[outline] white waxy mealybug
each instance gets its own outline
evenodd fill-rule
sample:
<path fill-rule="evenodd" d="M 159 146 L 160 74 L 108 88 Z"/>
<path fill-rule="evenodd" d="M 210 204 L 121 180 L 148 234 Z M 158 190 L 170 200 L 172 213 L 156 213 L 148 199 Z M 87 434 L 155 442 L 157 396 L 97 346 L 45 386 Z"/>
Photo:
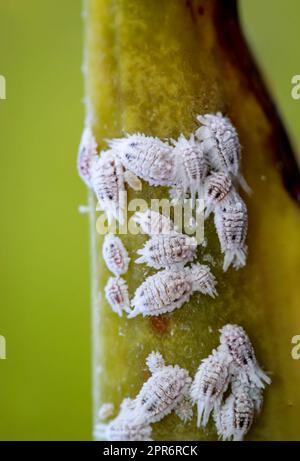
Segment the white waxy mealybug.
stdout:
<path fill-rule="evenodd" d="M 173 366 L 166 366 L 163 357 L 158 352 L 152 352 L 149 356 L 146 361 L 152 375 L 143 385 L 135 400 L 136 405 L 134 411 L 136 415 L 134 421 L 144 423 L 153 423 L 159 421 L 174 410 L 176 411 L 177 415 L 186 421 L 191 416 L 191 409 L 187 410 L 188 401 L 187 398 L 191 383 L 191 379 L 187 371 L 177 365 Z"/>
<path fill-rule="evenodd" d="M 104 239 L 103 247 L 102 248 L 103 258 L 109 270 L 116 276 L 121 275 L 127 272 L 130 259 L 128 256 L 128 253 L 125 247 L 120 238 L 112 234 L 107 234 Z"/>
<path fill-rule="evenodd" d="M 143 212 L 136 212 L 134 216 L 133 215 L 133 220 L 140 226 L 142 231 L 147 234 L 151 236 L 162 234 L 167 235 L 175 233 L 174 224 L 169 218 L 153 210 L 148 209 Z"/>
<path fill-rule="evenodd" d="M 196 132 L 196 137 L 202 141 L 204 150 L 213 169 L 226 173 L 230 173 L 235 179 L 237 179 L 246 192 L 250 193 L 250 189 L 240 172 L 241 148 L 237 132 L 231 121 L 219 112 L 215 114 L 198 115 L 197 119 L 202 125 Z"/>
<path fill-rule="evenodd" d="M 265 383 L 270 384 L 271 380 L 260 368 L 256 360 L 253 348 L 249 338 L 241 326 L 228 324 L 221 329 L 220 346 L 207 359 L 203 360 L 196 374 L 190 392 L 192 401 L 198 405 L 198 425 L 206 426 L 212 410 L 219 437 L 225 440 L 242 440 L 251 427 L 255 414 L 259 413 L 262 407 L 263 397 L 262 393 Z M 224 396 L 228 395 L 228 388 L 229 384 L 231 392 L 224 403 Z"/>
<path fill-rule="evenodd" d="M 136 260 L 136 263 L 145 263 L 149 266 L 158 269 L 169 267 L 174 265 L 181 266 L 190 261 L 195 257 L 197 246 L 197 241 L 194 237 L 190 237 L 184 234 L 174 234 L 172 235 L 157 235 L 148 240 L 143 248 L 136 252 L 141 256 Z"/>
<path fill-rule="evenodd" d="M 77 164 L 78 173 L 81 178 L 89 188 L 92 187 L 91 180 L 91 167 L 93 160 L 97 155 L 97 143 L 93 135 L 90 127 L 86 126 L 83 132 L 80 143 L 78 151 Z"/>
<path fill-rule="evenodd" d="M 235 395 L 231 394 L 226 400 L 220 411 L 214 415 L 217 430 L 219 437 L 225 440 L 242 441 L 253 423 L 255 412 L 254 404 L 248 394 L 241 391 Z"/>
<path fill-rule="evenodd" d="M 229 355 L 230 355 L 234 363 L 240 367 L 241 371 L 245 373 L 250 384 L 252 383 L 260 388 L 264 388 L 265 384 L 270 384 L 271 382 L 270 378 L 265 374 L 259 366 L 255 356 L 254 350 L 250 340 L 247 334 L 243 328 L 237 325 L 226 324 L 220 331 L 221 332 L 220 341 L 221 344 L 220 349 Z"/>
<path fill-rule="evenodd" d="M 131 313 L 129 297 L 128 292 L 128 288 L 127 284 L 123 278 L 119 277 L 110 277 L 105 287 L 105 296 L 113 311 L 121 317 L 124 311 L 127 313 Z"/>
<path fill-rule="evenodd" d="M 91 170 L 92 185 L 100 206 L 106 213 L 109 223 L 111 223 L 114 218 L 122 224 L 124 223 L 124 218 L 123 214 L 125 206 L 125 195 L 124 172 L 122 165 L 115 155 L 113 151 L 103 151 L 98 159 L 93 162 Z"/>
<path fill-rule="evenodd" d="M 197 193 L 199 197 L 203 195 L 203 190 L 204 180 L 208 173 L 208 164 L 204 154 L 202 145 L 196 141 L 192 134 L 188 141 L 182 134 L 178 139 L 178 141 L 173 141 L 175 146 L 174 150 L 175 160 L 175 184 L 183 186 L 183 194 L 189 191 L 193 200 L 194 200 Z"/>
<path fill-rule="evenodd" d="M 181 307 L 186 302 L 189 300 L 194 291 L 198 291 L 204 294 L 207 294 L 214 298 L 217 293 L 215 287 L 216 281 L 208 266 L 195 264 L 190 267 L 186 267 L 181 269 L 165 269 L 147 278 L 136 291 L 132 303 L 133 309 L 127 318 L 132 318 L 140 314 L 144 316 L 155 316 L 169 312 Z"/>
<path fill-rule="evenodd" d="M 151 435 L 152 429 L 150 425 L 144 421 L 141 423 L 134 421 L 134 417 L 135 401 L 127 398 L 122 402 L 119 413 L 116 418 L 111 421 L 107 424 L 97 424 L 94 429 L 94 436 L 97 440 L 118 441 L 151 441 Z"/>
<path fill-rule="evenodd" d="M 213 410 L 218 411 L 221 404 L 223 395 L 228 386 L 230 377 L 229 372 L 228 362 L 225 355 L 214 350 L 213 353 L 207 358 L 202 361 L 195 376 L 191 389 L 191 397 L 193 402 L 197 404 L 198 415 L 197 426 L 206 426 L 211 412 Z"/>
<path fill-rule="evenodd" d="M 223 270 L 226 271 L 231 264 L 237 269 L 245 266 L 247 255 L 247 247 L 245 243 L 248 229 L 248 217 L 246 205 L 238 194 L 233 190 L 228 196 L 225 203 L 220 203 L 215 209 L 215 213 L 214 220 L 216 229 L 220 243 L 222 253 L 224 253 L 224 257 Z"/>
<path fill-rule="evenodd" d="M 107 216 L 109 224 L 111 223 L 114 218 L 122 224 L 124 224 L 124 211 L 126 203 L 125 188 L 125 182 L 135 190 L 141 190 L 141 183 L 139 180 L 133 173 L 125 172 L 123 166 L 113 150 L 108 151 L 102 151 L 100 157 L 95 158 L 91 165 L 91 183 L 98 200 L 100 209 L 104 210 Z"/>
<path fill-rule="evenodd" d="M 174 177 L 174 158 L 171 146 L 157 138 L 140 134 L 133 134 L 123 138 L 115 139 L 108 141 L 109 146 L 116 151 L 119 158 L 125 168 L 131 171 L 141 178 L 148 182 L 150 185 L 157 186 L 171 185 Z"/>
<path fill-rule="evenodd" d="M 225 200 L 232 188 L 232 182 L 230 178 L 227 174 L 220 172 L 213 172 L 206 178 L 205 183 L 205 190 L 204 194 L 205 204 L 205 219 L 209 216 L 211 212 L 215 210 L 217 206 Z"/>

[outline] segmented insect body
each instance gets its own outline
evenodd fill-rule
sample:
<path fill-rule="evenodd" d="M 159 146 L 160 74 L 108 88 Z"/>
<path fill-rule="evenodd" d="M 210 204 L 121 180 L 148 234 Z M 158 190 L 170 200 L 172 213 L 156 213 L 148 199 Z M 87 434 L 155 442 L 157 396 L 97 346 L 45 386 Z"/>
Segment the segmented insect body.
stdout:
<path fill-rule="evenodd" d="M 134 308 L 128 316 L 128 318 L 132 318 L 140 314 L 144 316 L 150 315 L 155 316 L 172 311 L 181 306 L 190 299 L 194 290 L 214 297 L 216 293 L 215 287 L 216 281 L 209 268 L 205 265 L 195 264 L 190 268 L 186 267 L 180 270 L 172 269 L 165 269 L 147 278 L 136 291 L 131 304 Z"/>
<path fill-rule="evenodd" d="M 249 430 L 253 422 L 255 411 L 253 403 L 247 393 L 241 392 L 235 395 L 231 394 L 226 400 L 219 413 L 215 413 L 215 418 L 216 426 L 219 437 L 225 440 L 242 441 Z"/>
<path fill-rule="evenodd" d="M 220 172 L 213 172 L 206 178 L 205 185 L 205 194 L 204 192 L 205 200 L 205 217 L 207 218 L 210 214 L 210 213 L 216 209 L 218 205 L 223 204 L 230 191 L 232 190 L 232 182 L 230 178 L 227 174 Z"/>
<path fill-rule="evenodd" d="M 245 243 L 248 227 L 248 216 L 246 206 L 240 196 L 233 190 L 225 203 L 221 203 L 216 207 L 214 219 L 216 229 L 220 243 L 222 253 L 224 253 L 224 257 L 223 270 L 226 271 L 231 264 L 237 269 L 245 266 L 247 255 L 247 247 Z"/>
<path fill-rule="evenodd" d="M 136 261 L 136 263 L 145 263 L 149 266 L 158 269 L 169 267 L 175 265 L 181 265 L 181 266 L 190 261 L 195 257 L 197 246 L 197 242 L 194 237 L 190 237 L 184 234 L 175 234 L 171 235 L 157 235 L 148 240 L 143 248 L 137 251 L 140 256 Z"/>
<path fill-rule="evenodd" d="M 252 192 L 245 179 L 240 172 L 241 148 L 237 132 L 234 126 L 228 117 L 223 116 L 220 112 L 214 114 L 207 114 L 203 116 L 199 115 L 196 119 L 203 125 L 196 132 L 196 136 L 200 140 L 202 140 L 204 150 L 213 169 L 231 174 L 235 180 L 237 180 L 241 186 L 248 194 Z"/>
<path fill-rule="evenodd" d="M 191 389 L 191 397 L 193 402 L 197 404 L 198 413 L 197 426 L 206 426 L 211 412 L 212 410 L 219 411 L 223 395 L 228 386 L 230 377 L 229 372 L 228 362 L 225 355 L 218 352 L 214 351 L 210 356 L 202 361 L 195 376 Z"/>
<path fill-rule="evenodd" d="M 145 422 L 141 423 L 138 423 L 133 420 L 135 403 L 132 399 L 124 399 L 121 406 L 118 416 L 107 424 L 97 424 L 94 429 L 94 437 L 99 440 L 116 441 L 150 441 L 152 429 L 150 425 Z"/>
<path fill-rule="evenodd" d="M 239 176 L 241 154 L 241 150 L 237 131 L 229 119 L 218 112 L 219 113 L 201 115 L 197 116 L 197 120 L 203 125 L 196 131 L 197 138 L 202 141 L 204 150 L 208 155 L 209 162 L 216 171 L 221 171 L 230 173 L 235 177 Z"/>
<path fill-rule="evenodd" d="M 124 310 L 127 313 L 131 313 L 129 297 L 128 292 L 128 288 L 127 284 L 123 278 L 119 277 L 110 277 L 105 287 L 105 296 L 113 311 L 121 317 Z"/>
<path fill-rule="evenodd" d="M 128 256 L 128 253 L 125 247 L 120 238 L 112 234 L 107 234 L 104 239 L 102 250 L 104 260 L 109 270 L 116 276 L 121 275 L 127 272 L 130 259 Z"/>
<path fill-rule="evenodd" d="M 254 384 L 260 388 L 264 388 L 265 384 L 270 384 L 271 382 L 270 378 L 262 371 L 257 362 L 252 344 L 247 334 L 243 328 L 237 325 L 226 324 L 220 331 L 221 332 L 220 341 L 221 344 L 220 349 L 231 356 L 234 363 L 239 366 L 246 375 L 250 384 Z"/>
<path fill-rule="evenodd" d="M 92 163 L 91 174 L 91 180 L 93 188 L 99 202 L 100 207 L 105 211 L 110 224 L 114 218 L 122 224 L 124 223 L 125 194 L 124 174 L 124 170 L 120 162 L 113 151 L 104 151 L 98 159 Z"/>
<path fill-rule="evenodd" d="M 203 190 L 204 180 L 208 173 L 208 164 L 204 154 L 203 148 L 201 144 L 195 140 L 193 134 L 188 141 L 182 134 L 177 141 L 174 141 L 175 146 L 174 150 L 175 160 L 175 183 L 183 187 L 183 193 L 189 191 L 193 200 L 194 200 L 197 193 L 199 197 L 203 195 Z"/>
<path fill-rule="evenodd" d="M 80 143 L 78 151 L 77 164 L 78 173 L 81 178 L 89 188 L 92 187 L 91 180 L 91 166 L 93 162 L 97 155 L 97 143 L 93 135 L 90 127 L 86 126 L 83 132 Z"/>
<path fill-rule="evenodd" d="M 208 295 L 213 298 L 218 295 L 215 287 L 217 282 L 215 278 L 211 272 L 209 267 L 206 265 L 196 264 L 192 264 L 190 268 L 185 268 L 186 277 L 192 282 L 192 290 L 202 292 L 200 293 Z"/>
<path fill-rule="evenodd" d="M 153 210 L 148 209 L 144 212 L 136 212 L 134 216 L 133 215 L 133 220 L 140 226 L 143 232 L 151 236 L 162 234 L 166 235 L 173 234 L 175 231 L 173 222 L 167 217 Z"/>
<path fill-rule="evenodd" d="M 125 168 L 131 171 L 141 178 L 148 182 L 150 185 L 157 186 L 171 185 L 174 180 L 174 158 L 171 146 L 166 143 L 162 142 L 159 138 L 147 136 L 140 134 L 134 134 L 126 137 L 109 141 L 110 147 L 116 151 L 120 160 Z"/>
<path fill-rule="evenodd" d="M 152 376 L 145 382 L 135 400 L 136 405 L 135 410 L 136 417 L 133 421 L 144 423 L 153 423 L 159 421 L 173 410 L 178 410 L 179 406 L 188 394 L 191 383 L 191 379 L 187 371 L 177 365 L 173 366 L 166 366 L 160 353 L 152 353 L 146 361 L 152 374 Z M 186 417 L 188 413 L 179 413 L 179 416 Z"/>

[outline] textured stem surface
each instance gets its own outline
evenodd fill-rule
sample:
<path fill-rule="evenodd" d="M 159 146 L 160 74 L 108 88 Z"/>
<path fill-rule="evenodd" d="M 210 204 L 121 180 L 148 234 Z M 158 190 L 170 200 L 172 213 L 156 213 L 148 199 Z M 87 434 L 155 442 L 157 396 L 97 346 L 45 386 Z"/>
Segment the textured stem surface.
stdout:
<path fill-rule="evenodd" d="M 100 147 L 105 147 L 105 138 L 121 137 L 124 133 L 140 132 L 161 137 L 176 137 L 181 133 L 187 135 L 198 127 L 195 118 L 196 114 L 220 111 L 229 115 L 238 130 L 243 148 L 243 172 L 253 191 L 252 197 L 244 197 L 249 210 L 249 256 L 246 268 L 223 273 L 219 244 L 211 217 L 205 225 L 206 248 L 199 248 L 198 260 L 203 261 L 204 254 L 213 260 L 212 271 L 217 278 L 219 295 L 216 299 L 194 294 L 191 301 L 175 312 L 160 317 L 127 319 L 119 317 L 111 311 L 104 298 L 104 287 L 110 275 L 102 259 L 101 251 L 102 237 L 96 233 L 96 219 L 100 212 L 91 212 L 93 328 L 94 418 L 102 402 L 113 402 L 117 409 L 125 396 L 134 397 L 149 374 L 145 366 L 145 359 L 152 350 L 159 350 L 169 364 L 178 364 L 194 374 L 200 362 L 218 345 L 219 328 L 228 323 L 238 323 L 245 328 L 253 342 L 259 361 L 265 370 L 272 372 L 272 385 L 266 390 L 263 411 L 247 437 L 253 440 L 298 439 L 300 430 L 299 364 L 291 358 L 291 337 L 299 332 L 300 324 L 299 294 L 300 250 L 299 239 L 300 217 L 298 205 L 292 196 L 299 198 L 299 174 L 285 134 L 240 34 L 234 1 L 194 0 L 86 0 L 86 81 L 88 114 Z M 184 425 L 174 413 L 153 425 L 154 440 L 211 440 L 217 437 L 212 423 L 204 430 L 196 429 L 196 418 Z M 121 236 L 132 258 L 126 276 L 131 296 L 147 275 L 154 272 L 142 265 L 135 265 L 136 251 L 147 240 L 147 236 Z M 142 193 L 129 192 L 129 198 L 138 197 L 146 199 L 168 197 L 165 188 L 151 188 L 144 183 Z M 95 199 L 91 194 L 90 203 L 95 210 Z"/>

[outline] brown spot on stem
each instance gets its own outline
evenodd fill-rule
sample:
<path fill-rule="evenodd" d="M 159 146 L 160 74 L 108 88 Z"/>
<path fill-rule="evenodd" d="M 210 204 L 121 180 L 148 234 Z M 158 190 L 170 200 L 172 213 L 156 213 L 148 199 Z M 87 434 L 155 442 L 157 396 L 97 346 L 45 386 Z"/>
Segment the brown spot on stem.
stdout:
<path fill-rule="evenodd" d="M 157 333 L 162 335 L 163 334 L 167 332 L 169 324 L 169 320 L 167 316 L 155 316 L 150 318 L 150 321 L 152 329 Z"/>

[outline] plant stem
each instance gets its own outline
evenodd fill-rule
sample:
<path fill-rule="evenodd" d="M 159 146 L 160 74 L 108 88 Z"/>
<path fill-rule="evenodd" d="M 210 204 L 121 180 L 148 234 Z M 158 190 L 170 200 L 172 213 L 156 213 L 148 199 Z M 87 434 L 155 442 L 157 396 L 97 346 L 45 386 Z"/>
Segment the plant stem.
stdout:
<path fill-rule="evenodd" d="M 252 440 L 298 439 L 300 430 L 299 416 L 300 398 L 298 387 L 299 365 L 290 358 L 291 339 L 300 329 L 299 288 L 299 270 L 300 250 L 299 239 L 300 217 L 298 205 L 284 188 L 282 178 L 291 195 L 300 197 L 299 174 L 286 135 L 250 56 L 240 31 L 233 0 L 226 2 L 215 0 L 86 0 L 86 78 L 88 117 L 101 148 L 105 147 L 104 139 L 122 136 L 126 132 L 141 132 L 149 135 L 175 138 L 181 133 L 187 135 L 197 127 L 196 114 L 220 111 L 229 115 L 238 130 L 243 148 L 243 172 L 254 193 L 251 197 L 245 197 L 249 213 L 249 258 L 246 268 L 238 271 L 231 269 L 225 274 L 222 270 L 222 258 L 212 219 L 208 220 L 204 231 L 209 245 L 199 251 L 198 260 L 202 261 L 205 254 L 214 260 L 212 270 L 218 281 L 219 296 L 214 300 L 195 294 L 183 308 L 161 317 L 127 319 L 119 317 L 111 311 L 104 298 L 104 287 L 110 275 L 101 257 L 102 237 L 96 233 L 96 212 L 91 213 L 93 329 L 93 364 L 94 420 L 101 402 L 113 402 L 117 409 L 125 396 L 134 397 L 149 375 L 145 366 L 145 359 L 152 350 L 160 350 L 168 364 L 178 364 L 194 374 L 201 360 L 218 345 L 219 329 L 226 323 L 241 324 L 251 336 L 260 364 L 272 374 L 273 383 L 266 391 L 263 411 L 247 437 Z M 195 420 L 184 425 L 174 413 L 153 425 L 155 440 L 212 440 L 217 438 L 213 424 L 204 430 L 197 430 Z M 131 295 L 151 271 L 134 264 L 135 251 L 143 245 L 147 237 L 127 234 L 121 237 L 132 258 L 126 277 Z M 135 196 L 146 199 L 167 197 L 167 189 L 150 187 L 144 184 L 142 193 L 129 192 L 128 201 Z M 94 211 L 96 203 L 91 194 L 89 203 Z"/>

